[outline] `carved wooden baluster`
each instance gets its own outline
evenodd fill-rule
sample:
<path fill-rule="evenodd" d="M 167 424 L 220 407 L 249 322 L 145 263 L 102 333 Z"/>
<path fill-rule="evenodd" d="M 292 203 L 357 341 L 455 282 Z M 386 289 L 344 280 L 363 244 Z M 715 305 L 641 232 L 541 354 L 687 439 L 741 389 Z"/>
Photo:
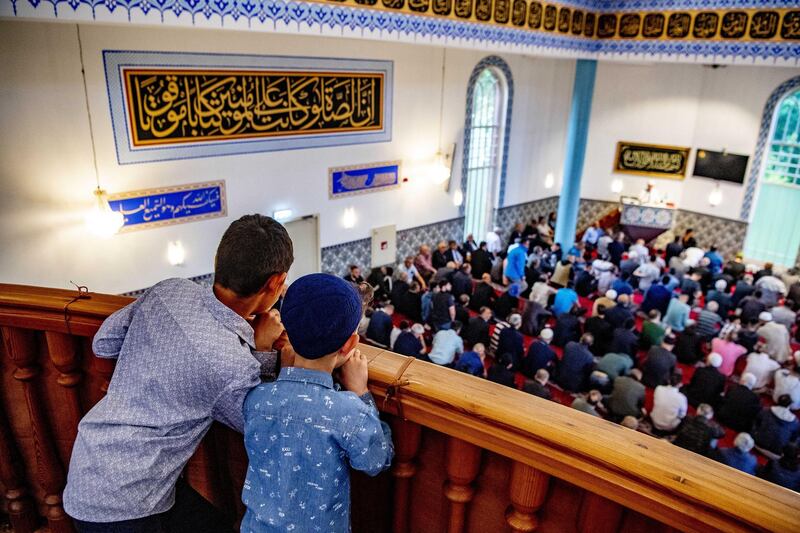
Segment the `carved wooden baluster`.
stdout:
<path fill-rule="evenodd" d="M 578 522 L 578 531 L 581 533 L 612 533 L 619 530 L 621 523 L 624 509 L 620 505 L 594 493 L 587 492 L 584 496 Z"/>
<path fill-rule="evenodd" d="M 411 487 L 412 479 L 417 470 L 415 459 L 420 447 L 421 433 L 421 427 L 417 424 L 398 417 L 392 417 L 391 423 L 395 449 L 395 457 L 392 469 L 392 473 L 395 478 L 394 515 L 393 532 L 398 533 L 406 533 L 409 528 L 409 512 L 411 505 Z"/>
<path fill-rule="evenodd" d="M 46 331 L 45 336 L 50 358 L 54 366 L 60 372 L 56 382 L 65 388 L 65 400 L 59 410 L 59 417 L 64 419 L 69 431 L 68 436 L 70 444 L 70 449 L 77 435 L 77 430 L 81 417 L 80 401 L 77 388 L 82 378 L 80 370 L 80 360 L 76 352 L 73 338 L 66 334 L 50 331 Z"/>
<path fill-rule="evenodd" d="M 445 488 L 445 495 L 450 502 L 450 510 L 447 531 L 451 533 L 458 533 L 465 530 L 467 505 L 473 498 L 475 490 L 471 485 L 479 473 L 481 453 L 481 448 L 453 437 L 448 437 L 447 444 L 447 464 L 446 469 L 448 478 Z"/>
<path fill-rule="evenodd" d="M 511 505 L 506 513 L 506 520 L 513 532 L 532 532 L 540 525 L 536 513 L 544 503 L 547 493 L 549 481 L 549 476 L 542 472 L 522 463 L 514 462 L 511 475 L 510 490 Z"/>
<path fill-rule="evenodd" d="M 7 501 L 9 515 L 13 531 L 20 533 L 33 533 L 38 527 L 37 514 L 26 488 L 24 470 L 7 421 L 5 416 L 0 409 L 0 459 L 0 481 L 5 488 L 4 496 Z"/>
<path fill-rule="evenodd" d="M 57 457 L 52 436 L 37 387 L 37 383 L 40 370 L 37 364 L 37 344 L 33 331 L 16 328 L 3 328 L 2 334 L 6 352 L 17 368 L 12 376 L 22 384 L 26 401 L 37 464 L 37 479 L 45 493 L 44 502 L 47 506 L 46 515 L 51 532 L 56 533 L 73 533 L 72 521 L 63 510 L 61 494 L 65 484 L 64 470 Z"/>
<path fill-rule="evenodd" d="M 116 363 L 116 359 L 108 358 L 94 357 L 93 366 L 96 372 L 101 376 L 102 380 L 101 390 L 103 394 L 107 393 Z"/>

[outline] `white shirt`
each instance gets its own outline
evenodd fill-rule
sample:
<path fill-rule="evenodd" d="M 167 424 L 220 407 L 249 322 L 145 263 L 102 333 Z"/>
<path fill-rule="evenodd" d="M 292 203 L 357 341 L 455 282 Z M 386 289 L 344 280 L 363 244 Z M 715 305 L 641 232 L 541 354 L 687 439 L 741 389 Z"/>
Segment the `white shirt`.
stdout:
<path fill-rule="evenodd" d="M 660 276 L 660 270 L 654 263 L 649 262 L 644 264 L 643 264 L 635 270 L 634 275 L 640 278 L 639 285 L 639 289 L 642 291 L 647 291 L 650 287 Z"/>
<path fill-rule="evenodd" d="M 402 330 L 395 326 L 396 327 L 393 327 L 390 333 L 390 348 L 393 349 L 394 345 Z"/>
<path fill-rule="evenodd" d="M 773 399 L 776 403 L 779 397 L 785 394 L 792 398 L 791 410 L 796 410 L 800 409 L 800 376 L 791 372 L 787 369 L 778 369 L 774 375 L 774 388 Z"/>
<path fill-rule="evenodd" d="M 747 358 L 747 364 L 744 372 L 753 374 L 756 378 L 756 382 L 753 389 L 759 389 L 767 386 L 771 381 L 774 373 L 780 366 L 776 361 L 770 358 L 770 356 L 764 353 L 751 353 Z"/>
<path fill-rule="evenodd" d="M 497 254 L 502 251 L 502 242 L 498 234 L 493 231 L 488 232 L 486 237 L 487 249 L 490 253 Z"/>
<path fill-rule="evenodd" d="M 784 363 L 789 359 L 791 352 L 789 334 L 786 328 L 782 325 L 775 322 L 769 322 L 757 329 L 757 335 L 764 338 L 766 342 L 765 352 L 779 363 Z"/>
<path fill-rule="evenodd" d="M 634 244 L 629 248 L 629 252 L 636 252 L 640 263 L 645 263 L 649 258 L 650 253 L 648 248 L 645 245 Z"/>
<path fill-rule="evenodd" d="M 556 293 L 556 290 L 544 282 L 539 281 L 534 283 L 529 296 L 529 300 L 536 302 L 545 307 L 547 307 L 549 295 Z"/>
<path fill-rule="evenodd" d="M 665 431 L 672 431 L 680 424 L 682 419 L 686 416 L 688 406 L 687 397 L 674 386 L 657 386 L 654 395 L 654 406 L 650 414 L 653 425 L 658 429 Z"/>
<path fill-rule="evenodd" d="M 705 254 L 704 250 L 696 247 L 692 247 L 685 250 L 685 258 L 683 262 L 685 265 L 692 268 L 697 267 L 701 260 Z"/>

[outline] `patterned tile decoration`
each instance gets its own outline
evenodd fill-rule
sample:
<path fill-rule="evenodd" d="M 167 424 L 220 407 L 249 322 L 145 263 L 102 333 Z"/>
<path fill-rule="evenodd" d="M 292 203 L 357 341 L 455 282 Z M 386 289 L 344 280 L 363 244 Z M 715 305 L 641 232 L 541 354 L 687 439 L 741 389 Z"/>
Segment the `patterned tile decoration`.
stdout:
<path fill-rule="evenodd" d="M 505 207 L 498 209 L 495 219 L 495 224 L 507 233 L 518 223 L 527 224 L 529 221 L 537 219 L 541 216 L 547 217 L 550 212 L 557 211 L 558 205 L 558 197 L 554 196 L 548 198 Z"/>
<path fill-rule="evenodd" d="M 493 68 L 499 70 L 504 78 L 503 83 L 505 87 L 506 95 L 505 124 L 503 130 L 503 143 L 500 164 L 500 170 L 497 206 L 504 206 L 507 171 L 507 166 L 511 128 L 511 118 L 513 113 L 514 85 L 511 70 L 507 63 L 501 58 L 497 56 L 489 56 L 479 61 L 473 70 L 468 82 L 465 117 L 464 140 L 464 147 L 462 151 L 462 168 L 461 191 L 468 191 L 467 187 L 472 127 L 472 113 L 475 85 L 481 73 L 487 68 Z M 459 210 L 461 217 L 465 214 L 465 202 L 463 202 Z"/>
<path fill-rule="evenodd" d="M 619 208 L 619 203 L 615 202 L 586 199 L 580 200 L 576 233 L 582 233 L 590 224 L 603 218 Z"/>
<path fill-rule="evenodd" d="M 762 116 L 755 154 L 750 166 L 750 173 L 747 183 L 740 216 L 741 220 L 748 221 L 755 197 L 756 188 L 761 175 L 763 158 L 767 149 L 767 142 L 772 132 L 772 123 L 776 107 L 785 96 L 800 86 L 800 76 L 796 76 L 784 82 L 775 89 L 767 100 Z"/>
<path fill-rule="evenodd" d="M 655 240 L 654 245 L 659 248 L 663 248 L 677 236 L 682 235 L 688 227 L 694 229 L 699 246 L 705 248 L 716 245 L 721 254 L 726 258 L 731 257 L 743 249 L 748 223 L 741 221 L 713 216 L 685 210 L 677 210 L 675 217 L 675 222 L 672 230 L 665 232 Z"/>
<path fill-rule="evenodd" d="M 503 0 L 478 2 L 458 0 L 454 3 L 421 1 L 405 2 L 366 0 L 317 0 L 310 2 L 286 0 L 0 0 L 0 16 L 9 17 L 87 21 L 214 28 L 232 27 L 245 30 L 313 34 L 340 32 L 343 36 L 397 41 L 409 38 L 452 46 L 574 57 L 594 58 L 612 56 L 686 61 L 690 62 L 796 64 L 800 63 L 800 11 L 795 0 L 634 0 L 568 0 L 565 4 Z"/>
<path fill-rule="evenodd" d="M 408 255 L 415 255 L 422 244 L 427 244 L 434 246 L 440 241 L 454 240 L 461 242 L 463 238 L 463 217 L 397 231 L 397 256 L 398 262 Z M 321 248 L 321 271 L 343 276 L 351 264 L 359 265 L 364 273 L 371 268 L 371 252 L 370 239 L 368 238 Z"/>

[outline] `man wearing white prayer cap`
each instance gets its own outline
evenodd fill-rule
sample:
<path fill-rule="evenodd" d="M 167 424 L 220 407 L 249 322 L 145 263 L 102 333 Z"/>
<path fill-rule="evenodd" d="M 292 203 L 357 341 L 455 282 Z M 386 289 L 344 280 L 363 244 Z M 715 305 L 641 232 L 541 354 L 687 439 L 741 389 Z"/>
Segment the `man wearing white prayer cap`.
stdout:
<path fill-rule="evenodd" d="M 592 316 L 598 316 L 598 311 L 600 305 L 604 306 L 606 310 L 610 309 L 616 305 L 617 292 L 613 289 L 609 289 L 605 294 L 605 295 L 598 298 L 594 301 L 592 309 Z"/>
<path fill-rule="evenodd" d="M 797 371 L 800 370 L 800 349 L 794 353 L 795 368 L 793 372 L 786 368 L 779 369 L 775 372 L 774 379 L 774 383 L 773 400 L 777 403 L 778 399 L 783 395 L 789 395 L 793 403 L 788 407 L 792 410 L 796 410 L 800 409 L 800 376 Z"/>
<path fill-rule="evenodd" d="M 763 338 L 765 342 L 764 351 L 773 359 L 781 364 L 789 360 L 791 353 L 789 332 L 784 326 L 773 321 L 772 314 L 766 311 L 759 314 L 759 321 L 761 325 L 757 330 L 757 335 Z"/>

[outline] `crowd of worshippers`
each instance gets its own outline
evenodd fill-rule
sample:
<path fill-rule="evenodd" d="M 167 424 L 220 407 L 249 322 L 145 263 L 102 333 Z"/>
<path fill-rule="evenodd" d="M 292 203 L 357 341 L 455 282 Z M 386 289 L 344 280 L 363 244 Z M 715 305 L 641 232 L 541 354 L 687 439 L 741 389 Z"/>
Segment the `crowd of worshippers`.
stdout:
<path fill-rule="evenodd" d="M 677 445 L 794 490 L 800 490 L 797 447 L 800 424 L 794 411 L 800 409 L 800 350 L 792 354 L 792 342 L 799 342 L 800 276 L 797 268 L 780 272 L 769 263 L 760 268 L 745 264 L 740 253 L 726 262 L 714 245 L 702 250 L 691 228 L 661 250 L 649 248 L 643 240 L 631 241 L 623 232 L 591 225 L 567 251 L 554 239 L 555 214 L 517 226 L 506 236 L 496 227 L 479 243 L 469 234 L 465 242 L 439 242 L 433 250 L 425 244 L 394 267 L 373 268 L 365 281 L 374 287 L 376 299 L 358 329 L 364 339 L 393 351 L 478 376 L 551 400 L 555 389 L 574 408 L 668 440 Z M 738 433 L 731 448 L 716 446 L 724 431 L 720 423 Z M 352 265 L 344 278 L 355 283 L 364 281 L 359 267 Z M 647 388 L 654 389 L 654 404 L 649 413 L 644 408 Z M 685 379 L 680 366 L 694 369 L 690 379 Z M 534 338 L 526 349 L 525 335 Z"/>

